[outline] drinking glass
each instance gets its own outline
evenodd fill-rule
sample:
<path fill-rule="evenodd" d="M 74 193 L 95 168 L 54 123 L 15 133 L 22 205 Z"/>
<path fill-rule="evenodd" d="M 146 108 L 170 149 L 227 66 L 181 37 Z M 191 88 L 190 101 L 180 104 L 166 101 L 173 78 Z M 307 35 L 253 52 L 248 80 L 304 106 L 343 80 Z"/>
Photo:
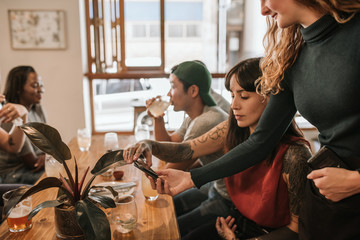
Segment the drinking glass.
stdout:
<path fill-rule="evenodd" d="M 159 96 L 161 97 L 157 97 L 155 101 L 147 108 L 154 117 L 158 117 L 162 115 L 170 105 L 170 97 L 168 96 Z"/>
<path fill-rule="evenodd" d="M 32 199 L 30 195 L 29 197 L 25 199 L 19 203 L 11 210 L 10 214 L 7 219 L 8 226 L 10 232 L 21 232 L 31 228 L 32 226 L 32 220 L 27 221 L 28 216 L 32 209 Z M 16 189 L 13 189 L 3 194 L 4 205 L 11 197 L 11 196 Z"/>
<path fill-rule="evenodd" d="M 51 156 L 52 155 L 46 154 L 45 159 L 45 171 L 47 176 L 50 177 L 59 177 L 59 174 L 62 173 L 63 167 L 63 165 Z"/>
<path fill-rule="evenodd" d="M 91 134 L 89 130 L 85 128 L 83 129 L 78 129 L 77 134 L 77 140 L 79 147 L 82 152 L 84 151 L 88 151 L 90 147 L 91 143 Z"/>
<path fill-rule="evenodd" d="M 104 147 L 106 152 L 111 152 L 119 149 L 118 141 L 118 137 L 116 133 L 114 132 L 109 132 L 105 134 L 104 139 Z M 108 170 L 102 174 L 102 176 L 107 177 L 111 177 L 113 173 L 113 169 L 110 169 Z"/>
<path fill-rule="evenodd" d="M 136 227 L 137 221 L 137 208 L 134 197 L 132 195 L 128 195 L 128 196 L 120 198 L 115 198 L 116 207 L 111 209 L 111 218 L 112 222 L 116 225 L 116 229 L 120 232 L 123 233 L 127 233 L 131 231 Z"/>
<path fill-rule="evenodd" d="M 150 139 L 150 135 L 149 126 L 145 124 L 141 125 L 137 125 L 135 128 L 135 138 L 137 142 L 145 139 Z"/>
<path fill-rule="evenodd" d="M 153 201 L 157 199 L 158 198 L 158 194 L 157 190 L 152 189 L 150 181 L 147 177 L 146 174 L 143 173 L 141 177 L 141 181 L 142 191 L 145 198 L 149 201 Z"/>
<path fill-rule="evenodd" d="M 105 134 L 104 139 L 104 147 L 107 153 L 113 151 L 118 150 L 119 147 L 118 142 L 118 137 L 116 133 L 114 132 L 109 132 Z"/>

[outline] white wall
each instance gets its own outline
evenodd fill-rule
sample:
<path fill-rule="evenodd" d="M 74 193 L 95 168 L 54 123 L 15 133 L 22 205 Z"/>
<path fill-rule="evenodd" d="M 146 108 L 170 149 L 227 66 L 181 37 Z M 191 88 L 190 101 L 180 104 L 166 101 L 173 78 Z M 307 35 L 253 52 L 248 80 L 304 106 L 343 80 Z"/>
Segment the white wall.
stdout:
<path fill-rule="evenodd" d="M 48 119 L 48 124 L 58 129 L 64 141 L 67 142 L 76 135 L 77 128 L 85 127 L 83 96 L 83 81 L 80 32 L 79 5 L 79 1 L 75 0 L 5 0 L 0 0 L 0 7 L 0 90 L 2 94 L 7 74 L 10 69 L 18 65 L 29 65 L 33 66 L 44 82 L 45 88 L 45 92 L 43 96 L 42 103 L 46 111 Z M 64 50 L 12 50 L 10 42 L 8 16 L 7 9 L 29 9 L 40 10 L 38 9 L 50 10 L 55 9 L 64 10 L 66 15 L 66 40 L 67 48 Z"/>
<path fill-rule="evenodd" d="M 261 6 L 260 1 L 250 0 L 245 0 L 245 19 L 244 26 L 243 49 L 243 53 L 240 59 L 245 59 L 251 57 L 259 57 L 264 55 L 264 50 L 262 42 L 264 36 L 266 32 L 266 17 L 261 15 Z"/>

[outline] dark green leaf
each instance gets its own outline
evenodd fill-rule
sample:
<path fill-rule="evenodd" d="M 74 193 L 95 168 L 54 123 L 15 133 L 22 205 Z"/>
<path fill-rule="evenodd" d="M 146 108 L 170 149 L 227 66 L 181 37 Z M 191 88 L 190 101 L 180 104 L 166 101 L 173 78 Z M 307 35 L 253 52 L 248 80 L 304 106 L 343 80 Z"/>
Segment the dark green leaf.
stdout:
<path fill-rule="evenodd" d="M 63 204 L 64 202 L 64 198 L 61 199 L 63 200 L 57 200 L 45 201 L 35 207 L 30 213 L 27 220 L 28 221 L 34 217 L 39 211 L 45 208 L 49 208 L 59 206 Z"/>
<path fill-rule="evenodd" d="M 104 212 L 100 209 L 88 199 L 77 201 L 75 206 L 76 210 L 76 214 L 77 220 L 80 226 L 84 232 L 87 240 L 107 240 L 111 239 L 110 225 Z"/>
<path fill-rule="evenodd" d="M 113 151 L 105 154 L 99 159 L 94 167 L 91 171 L 92 174 L 95 175 L 99 175 L 105 172 L 109 169 L 110 169 L 112 165 L 116 163 L 120 166 L 128 164 L 124 161 L 123 156 L 123 150 L 116 150 L 118 151 Z"/>
<path fill-rule="evenodd" d="M 114 190 L 111 186 L 105 186 L 104 188 L 108 189 L 112 194 L 114 198 L 118 196 L 118 192 Z"/>
<path fill-rule="evenodd" d="M 37 184 L 30 188 L 25 186 L 21 187 L 14 191 L 14 192 L 11 196 L 9 202 L 8 200 L 4 206 L 3 212 L 5 217 L 7 217 L 10 212 L 11 209 L 18 203 L 24 199 L 42 190 L 54 187 L 58 187 L 63 188 L 62 186 L 62 182 L 57 178 L 53 177 L 47 177 L 42 180 Z M 63 189 L 66 194 L 72 199 L 71 195 L 67 190 Z"/>
<path fill-rule="evenodd" d="M 31 140 L 33 144 L 46 153 L 50 154 L 57 160 L 62 163 L 66 160 L 71 159 L 71 154 L 70 150 L 66 144 L 62 141 L 59 132 L 54 128 L 48 125 L 42 123 L 36 122 L 30 122 L 32 123 L 27 123 L 21 126 L 22 129 L 30 140 Z"/>
<path fill-rule="evenodd" d="M 102 207 L 106 209 L 107 208 L 115 208 L 116 206 L 116 205 L 113 199 L 109 197 L 105 196 L 97 195 L 91 195 L 93 196 L 89 196 L 89 198 L 100 204 Z"/>

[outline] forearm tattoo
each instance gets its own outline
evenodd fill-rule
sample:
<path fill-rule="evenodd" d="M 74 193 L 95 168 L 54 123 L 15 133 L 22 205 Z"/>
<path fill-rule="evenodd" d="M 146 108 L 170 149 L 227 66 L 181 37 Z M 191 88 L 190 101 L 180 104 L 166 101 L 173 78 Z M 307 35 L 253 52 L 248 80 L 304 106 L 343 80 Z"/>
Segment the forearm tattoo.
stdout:
<path fill-rule="evenodd" d="M 207 134 L 205 134 L 191 142 L 196 146 L 197 144 L 201 144 L 206 142 L 210 140 L 216 141 L 220 139 L 223 141 L 224 138 L 227 133 L 228 128 L 228 124 L 227 122 L 223 122 L 223 123 L 219 125 L 213 130 L 212 130 Z"/>
<path fill-rule="evenodd" d="M 10 146 L 14 146 L 15 144 L 13 140 L 12 136 L 9 136 L 8 143 Z"/>
<path fill-rule="evenodd" d="M 312 156 L 310 150 L 305 143 L 299 142 L 290 146 L 286 153 L 284 157 L 283 164 L 283 171 L 288 177 L 288 186 L 290 206 L 290 212 L 298 217 L 301 204 L 303 200 L 304 193 L 306 181 L 306 177 L 309 171 L 309 168 L 307 164 L 307 160 Z"/>
<path fill-rule="evenodd" d="M 181 162 L 191 160 L 194 153 L 194 152 L 191 148 L 190 144 L 187 142 L 180 143 L 162 142 L 153 142 L 152 150 L 152 154 L 164 161 L 169 162 L 175 163 L 176 162 Z"/>

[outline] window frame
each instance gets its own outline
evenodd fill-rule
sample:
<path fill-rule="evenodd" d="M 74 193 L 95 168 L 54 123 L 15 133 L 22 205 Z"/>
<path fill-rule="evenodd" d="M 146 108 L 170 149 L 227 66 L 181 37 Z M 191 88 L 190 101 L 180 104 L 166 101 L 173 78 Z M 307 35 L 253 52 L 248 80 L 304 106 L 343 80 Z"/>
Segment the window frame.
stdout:
<path fill-rule="evenodd" d="M 124 7 L 124 0 L 84 0 L 85 4 L 87 51 L 88 66 L 87 71 L 84 75 L 89 81 L 91 117 L 91 122 L 92 132 L 95 134 L 101 134 L 104 132 L 99 132 L 95 130 L 94 102 L 93 91 L 94 93 L 93 84 L 93 80 L 98 79 L 117 79 L 154 78 L 169 78 L 169 73 L 165 72 L 165 26 L 166 28 L 165 19 L 165 0 L 160 0 L 160 23 L 161 65 L 157 67 L 129 67 L 125 65 L 125 30 Z M 99 10 L 98 6 L 100 1 L 102 4 L 101 10 L 102 8 L 101 16 L 104 16 L 104 1 L 108 1 L 111 3 L 119 3 L 119 18 L 116 18 L 112 25 L 120 26 L 120 39 L 116 39 L 115 41 L 120 41 L 120 62 L 116 60 L 118 67 L 118 72 L 114 73 L 103 72 L 100 65 L 105 63 L 105 59 L 101 60 L 100 51 L 105 52 L 106 44 L 105 40 L 101 46 L 100 41 L 100 31 L 99 26 L 102 26 L 102 33 L 104 36 L 104 24 L 103 17 L 99 17 Z M 90 30 L 92 26 L 94 30 L 94 50 L 95 58 L 91 56 L 92 41 L 91 30 Z M 212 73 L 212 78 L 225 78 L 225 73 Z M 94 16 L 91 20 L 90 16 L 90 2 L 92 2 L 92 7 Z M 120 132 L 123 134 L 133 134 L 133 130 L 128 132 Z M 93 64 L 96 66 L 96 73 L 92 72 Z M 219 58 L 219 46 L 217 49 L 217 55 Z M 117 43 L 115 51 L 118 52 L 118 44 Z M 186 28 L 184 28 L 185 33 L 186 35 Z M 217 36 L 218 42 L 219 40 L 219 36 Z M 217 26 L 219 29 L 219 22 Z"/>

